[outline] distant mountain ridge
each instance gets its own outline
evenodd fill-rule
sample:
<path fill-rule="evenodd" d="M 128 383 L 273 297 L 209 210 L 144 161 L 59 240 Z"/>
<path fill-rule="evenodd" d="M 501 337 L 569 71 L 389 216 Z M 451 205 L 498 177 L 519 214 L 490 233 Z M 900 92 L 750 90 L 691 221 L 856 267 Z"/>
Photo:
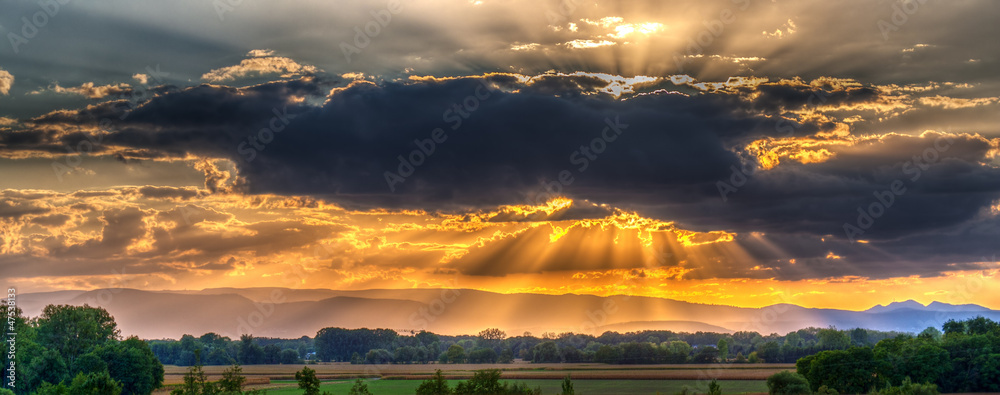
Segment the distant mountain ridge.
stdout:
<path fill-rule="evenodd" d="M 925 306 L 914 301 L 896 302 L 862 311 L 807 308 L 789 304 L 778 304 L 761 308 L 747 308 L 692 303 L 654 297 L 577 295 L 505 294 L 465 289 L 409 289 L 345 291 L 322 289 L 249 288 L 217 288 L 194 291 L 147 291 L 131 289 L 102 289 L 90 291 L 67 291 L 21 294 L 17 302 L 28 316 L 37 316 L 46 304 L 94 305 L 104 307 L 115 317 L 123 334 L 148 338 L 178 338 L 183 334 L 201 335 L 210 331 L 236 338 L 243 332 L 259 336 L 291 338 L 313 335 L 323 327 L 367 328 L 388 328 L 403 332 L 425 330 L 445 334 L 474 334 L 488 327 L 500 328 L 512 336 L 528 332 L 538 335 L 544 332 L 569 332 L 599 334 L 605 331 L 671 330 L 681 332 L 709 331 L 720 332 L 751 331 L 782 334 L 807 327 L 865 328 L 889 331 L 918 332 L 930 326 L 939 328 L 949 319 L 963 320 L 980 315 L 1000 321 L 1000 312 L 976 305 L 957 305 L 935 302 Z"/>
<path fill-rule="evenodd" d="M 880 304 L 864 311 L 871 313 L 882 313 L 900 309 L 909 309 L 923 311 L 946 312 L 987 312 L 992 310 L 985 307 L 973 304 L 954 305 L 935 301 L 925 306 L 913 300 L 909 300 L 901 302 L 894 302 L 884 306 Z"/>

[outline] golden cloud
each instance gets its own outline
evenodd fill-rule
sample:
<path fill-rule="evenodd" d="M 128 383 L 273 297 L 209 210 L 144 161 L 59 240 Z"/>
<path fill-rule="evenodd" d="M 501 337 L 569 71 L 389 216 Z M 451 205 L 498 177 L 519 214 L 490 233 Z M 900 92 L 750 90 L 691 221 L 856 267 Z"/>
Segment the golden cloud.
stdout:
<path fill-rule="evenodd" d="M 74 94 L 83 96 L 92 99 L 98 99 L 113 95 L 119 95 L 131 91 L 131 85 L 124 83 L 105 85 L 97 85 L 93 82 L 87 82 L 77 87 L 62 87 L 57 83 L 47 88 L 29 92 L 29 94 L 40 94 L 47 91 L 62 94 Z"/>
<path fill-rule="evenodd" d="M 202 76 L 203 80 L 214 83 L 218 83 L 246 78 L 276 75 L 282 78 L 287 78 L 312 74 L 321 71 L 314 66 L 301 64 L 289 58 L 284 57 L 260 56 L 268 52 L 254 52 L 264 50 L 254 50 L 249 54 L 254 57 L 242 60 L 240 64 L 212 70 Z"/>

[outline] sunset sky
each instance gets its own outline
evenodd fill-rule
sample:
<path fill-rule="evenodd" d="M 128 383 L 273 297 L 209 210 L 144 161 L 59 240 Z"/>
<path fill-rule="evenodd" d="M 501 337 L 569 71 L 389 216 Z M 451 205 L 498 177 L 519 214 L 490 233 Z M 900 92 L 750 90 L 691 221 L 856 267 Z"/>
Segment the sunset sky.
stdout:
<path fill-rule="evenodd" d="M 858 310 L 895 301 L 973 303 L 1000 310 L 1000 70 L 1000 1 L 721 0 L 684 2 L 549 0 L 282 1 L 238 0 L 146 2 L 111 0 L 96 2 L 0 2 L 0 228 L 0 280 L 22 292 L 123 287 L 151 290 L 265 286 L 342 289 L 459 287 L 504 292 L 648 295 L 702 303 L 755 307 L 779 303 Z"/>

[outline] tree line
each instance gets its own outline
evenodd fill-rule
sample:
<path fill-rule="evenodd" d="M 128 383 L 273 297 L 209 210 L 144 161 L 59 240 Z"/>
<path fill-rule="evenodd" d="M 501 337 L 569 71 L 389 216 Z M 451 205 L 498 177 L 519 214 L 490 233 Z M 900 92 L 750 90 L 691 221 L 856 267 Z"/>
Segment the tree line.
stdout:
<path fill-rule="evenodd" d="M 300 363 L 312 352 L 313 342 L 311 338 L 304 336 L 298 339 L 259 338 L 244 333 L 237 341 L 214 333 L 208 333 L 198 337 L 186 334 L 179 340 L 149 340 L 151 349 L 158 359 L 165 364 L 184 366 L 192 366 L 198 363 L 205 365 L 226 365 L 239 364 L 244 365 L 267 364 L 293 364 Z"/>
<path fill-rule="evenodd" d="M 540 363 L 577 362 L 596 362 L 617 364 L 692 363 L 734 362 L 739 363 L 792 363 L 802 357 L 826 350 L 845 350 L 853 346 L 872 346 L 879 341 L 898 336 L 901 332 L 887 332 L 864 329 L 839 330 L 832 328 L 807 328 L 783 335 L 743 331 L 730 334 L 706 332 L 689 333 L 668 331 L 606 332 L 598 336 L 572 333 L 510 336 L 497 328 L 489 328 L 476 335 L 448 336 L 425 331 L 402 333 L 389 329 L 350 329 L 332 327 L 319 330 L 314 338 L 282 339 L 260 338 L 245 334 L 237 341 L 211 332 L 198 337 L 186 334 L 179 340 L 151 340 L 150 347 L 162 363 L 183 366 L 195 365 L 195 353 L 200 351 L 200 362 L 205 365 L 295 364 L 307 360 L 364 363 L 509 363 L 517 359 Z"/>
<path fill-rule="evenodd" d="M 731 334 L 705 332 L 687 333 L 667 331 L 606 332 L 598 336 L 569 333 L 544 333 L 539 338 L 528 333 L 510 337 L 499 329 L 489 328 L 476 335 L 449 336 L 423 331 L 403 335 L 389 329 L 365 329 L 323 328 L 313 340 L 318 361 L 329 361 L 376 364 L 389 363 L 511 363 L 515 358 L 538 363 L 581 362 L 595 362 L 617 364 L 698 363 L 730 362 L 741 363 L 792 363 L 800 358 L 827 350 L 845 350 L 853 346 L 871 347 L 881 340 L 897 337 L 902 332 L 887 332 L 863 329 L 840 330 L 833 328 L 808 328 L 782 335 L 762 335 L 756 332 L 738 332 Z"/>

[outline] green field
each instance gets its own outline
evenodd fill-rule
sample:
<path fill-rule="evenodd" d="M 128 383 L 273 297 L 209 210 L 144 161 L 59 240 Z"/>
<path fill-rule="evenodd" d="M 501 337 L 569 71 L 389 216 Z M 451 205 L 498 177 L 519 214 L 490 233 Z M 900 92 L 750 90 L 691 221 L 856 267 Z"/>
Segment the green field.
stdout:
<path fill-rule="evenodd" d="M 597 394 L 617 395 L 674 394 L 679 392 L 685 385 L 702 393 L 707 392 L 707 383 L 694 380 L 573 380 L 575 392 L 582 395 Z M 420 380 L 366 380 L 369 390 L 375 395 L 413 395 Z M 766 382 L 758 380 L 719 380 L 721 388 L 724 394 L 756 393 L 767 392 Z M 515 381 L 527 383 L 531 388 L 541 387 L 543 394 L 549 395 L 558 394 L 561 390 L 561 380 L 545 380 L 530 379 Z M 292 381 L 273 381 L 271 385 L 288 383 L 288 387 L 270 388 L 266 391 L 270 395 L 297 395 L 302 393 Z M 346 394 L 354 381 L 334 381 L 322 383 L 321 390 L 330 391 L 337 395 Z M 461 380 L 449 380 L 449 384 L 453 387 Z"/>

